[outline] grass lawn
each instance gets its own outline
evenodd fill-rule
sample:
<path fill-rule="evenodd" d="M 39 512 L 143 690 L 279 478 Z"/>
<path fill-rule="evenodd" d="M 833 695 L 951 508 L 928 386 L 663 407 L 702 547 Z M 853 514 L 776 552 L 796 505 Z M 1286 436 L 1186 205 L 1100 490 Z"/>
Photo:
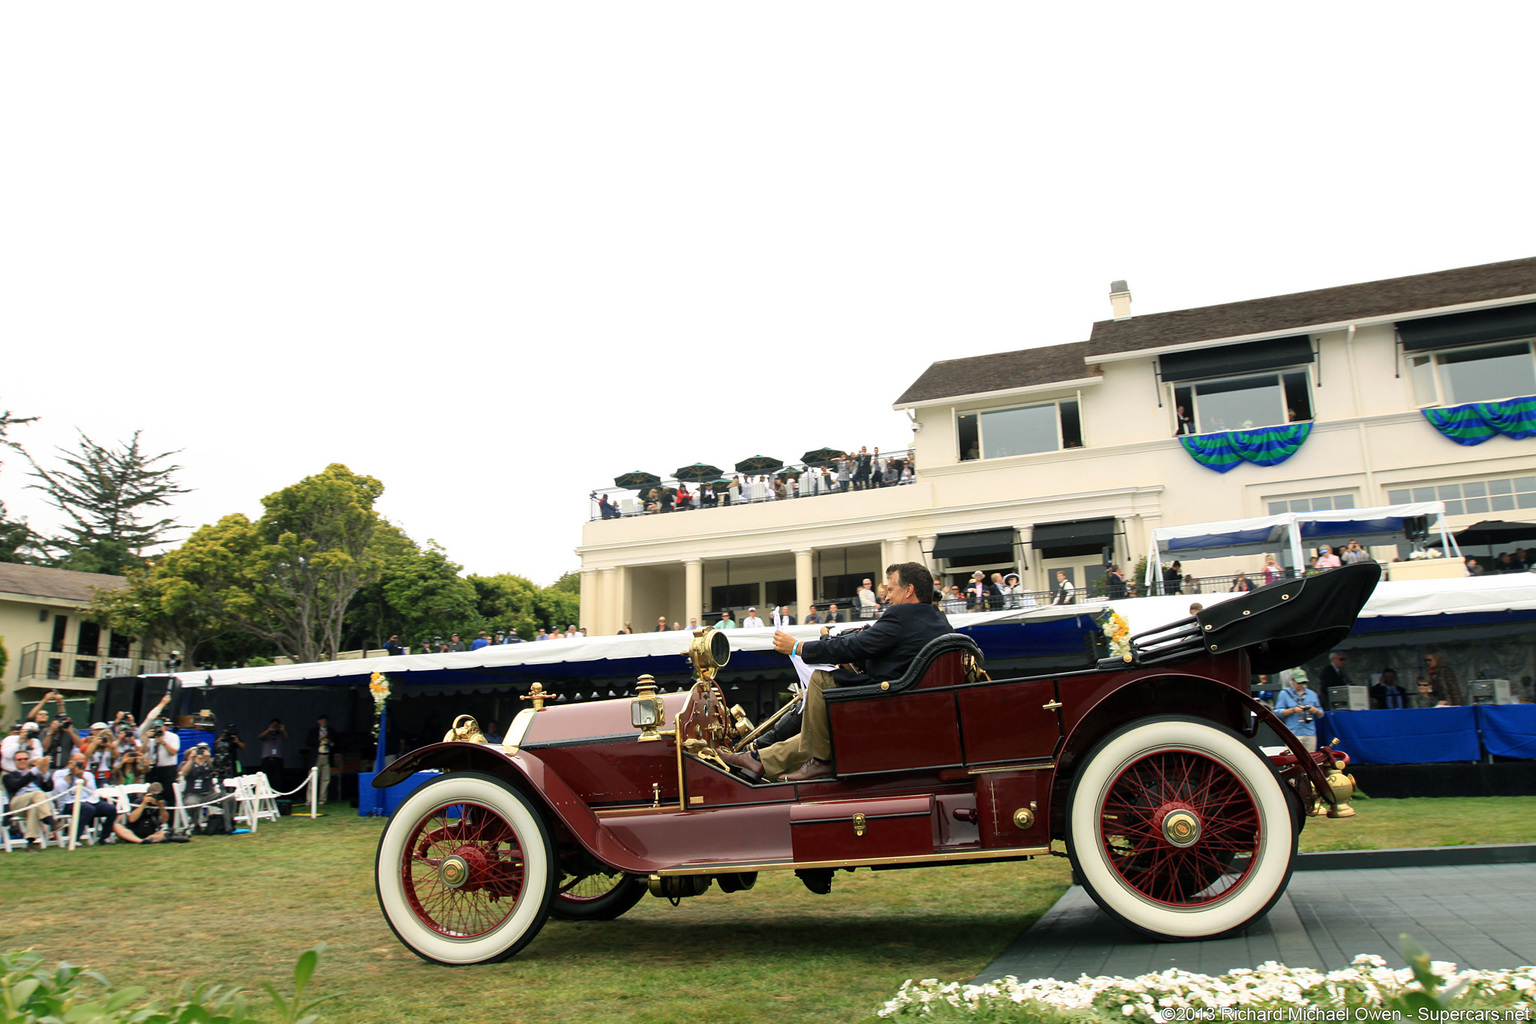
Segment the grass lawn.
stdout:
<path fill-rule="evenodd" d="M 285 990 L 297 955 L 318 941 L 328 943 L 308 994 L 332 994 L 323 1016 L 330 1022 L 739 1022 L 863 1021 L 908 978 L 966 979 L 984 967 L 1053 903 L 1070 881 L 1066 860 L 903 871 L 839 873 L 830 896 L 813 896 L 789 873 L 764 873 L 753 891 L 726 896 L 717 890 L 674 906 L 649 896 L 618 921 L 590 924 L 550 922 L 522 953 L 503 965 L 454 969 L 425 964 L 401 946 L 382 919 L 373 894 L 371 865 L 383 819 L 363 819 L 335 804 L 327 817 L 267 823 L 255 836 L 201 838 L 180 847 L 109 847 L 0 856 L 0 892 L 5 892 L 0 948 L 24 948 L 99 970 L 114 982 L 169 992 L 180 979 L 255 987 L 265 979 Z M 1536 797 L 1360 801 L 1357 819 L 1311 819 L 1302 837 L 1303 850 L 1525 841 L 1536 832 Z"/>

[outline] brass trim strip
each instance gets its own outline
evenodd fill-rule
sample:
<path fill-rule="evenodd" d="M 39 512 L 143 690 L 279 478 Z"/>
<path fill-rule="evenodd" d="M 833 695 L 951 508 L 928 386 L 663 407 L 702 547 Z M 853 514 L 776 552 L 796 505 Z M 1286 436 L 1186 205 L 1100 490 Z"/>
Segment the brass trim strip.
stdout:
<path fill-rule="evenodd" d="M 974 775 L 1011 772 L 1055 769 L 1057 765 L 1054 761 L 1049 763 L 1042 763 L 1013 765 L 998 767 L 974 768 L 967 771 L 967 775 Z"/>
<path fill-rule="evenodd" d="M 786 870 L 928 863 L 990 859 L 1006 859 L 1050 855 L 1051 847 L 1045 846 L 1013 849 L 982 849 L 948 853 L 936 853 L 893 857 L 814 861 L 781 861 L 746 863 L 729 862 L 705 866 L 692 866 L 662 869 L 654 873 L 664 877 L 769 870 Z"/>

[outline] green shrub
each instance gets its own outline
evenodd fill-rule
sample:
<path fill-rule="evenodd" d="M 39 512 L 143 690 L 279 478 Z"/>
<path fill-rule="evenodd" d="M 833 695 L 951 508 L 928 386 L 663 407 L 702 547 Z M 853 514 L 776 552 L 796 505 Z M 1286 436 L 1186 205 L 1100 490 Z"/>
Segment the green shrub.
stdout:
<path fill-rule="evenodd" d="M 214 985 L 189 986 L 183 982 L 172 1000 L 148 999 L 145 987 L 114 988 L 101 974 L 62 962 L 49 968 L 40 956 L 25 951 L 0 952 L 0 1024 L 269 1024 L 264 1019 L 252 1016 L 242 990 Z M 279 1016 L 270 1019 L 281 1024 L 313 1024 L 321 1018 L 311 1011 L 328 996 L 303 1002 L 302 993 L 318 962 L 318 948 L 301 954 L 294 970 L 294 996 L 285 1001 L 269 983 L 264 985 Z"/>

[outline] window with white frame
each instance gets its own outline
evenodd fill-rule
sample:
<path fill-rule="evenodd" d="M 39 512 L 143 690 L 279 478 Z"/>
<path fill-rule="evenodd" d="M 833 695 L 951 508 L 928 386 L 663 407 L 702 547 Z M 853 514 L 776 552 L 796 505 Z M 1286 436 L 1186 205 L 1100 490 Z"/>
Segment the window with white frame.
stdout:
<path fill-rule="evenodd" d="M 1034 405 L 962 412 L 956 416 L 960 457 L 962 461 L 1008 457 L 1082 447 L 1082 429 L 1077 399 L 1064 399 Z"/>
<path fill-rule="evenodd" d="M 1536 476 L 1520 476 L 1506 478 L 1416 486 L 1387 490 L 1388 501 L 1393 504 L 1439 500 L 1444 501 L 1447 515 L 1475 514 L 1482 515 L 1536 508 Z"/>
<path fill-rule="evenodd" d="M 1313 419 L 1310 395 L 1310 373 L 1307 367 L 1289 370 L 1184 383 L 1172 385 L 1174 406 L 1178 411 L 1187 412 L 1194 422 L 1194 432 L 1201 433 L 1228 430 L 1243 430 Z"/>
<path fill-rule="evenodd" d="M 1407 358 L 1416 404 L 1426 406 L 1438 404 L 1453 405 L 1525 396 L 1536 394 L 1536 358 L 1532 351 L 1532 339 L 1486 345 L 1454 348 L 1445 351 L 1409 354 Z"/>
<path fill-rule="evenodd" d="M 1268 514 L 1273 515 L 1304 512 L 1325 511 L 1340 509 L 1352 509 L 1357 507 L 1355 494 L 1320 495 L 1270 500 L 1268 504 Z"/>

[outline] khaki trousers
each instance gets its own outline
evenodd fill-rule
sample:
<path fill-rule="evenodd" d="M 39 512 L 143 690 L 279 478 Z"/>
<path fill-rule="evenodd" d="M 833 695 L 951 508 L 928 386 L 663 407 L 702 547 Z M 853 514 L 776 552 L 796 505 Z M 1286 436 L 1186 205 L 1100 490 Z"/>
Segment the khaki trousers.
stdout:
<path fill-rule="evenodd" d="M 1317 748 L 1317 738 L 1315 734 L 1296 737 L 1303 747 L 1305 749 L 1310 752 L 1316 752 Z"/>
<path fill-rule="evenodd" d="M 835 688 L 837 684 L 829 672 L 817 670 L 812 675 L 804 693 L 801 730 L 798 735 L 757 751 L 766 777 L 773 778 L 796 770 L 812 758 L 824 761 L 831 761 L 830 724 L 822 692 L 824 688 Z"/>
<path fill-rule="evenodd" d="M 10 803 L 10 811 L 18 813 L 25 811 L 24 822 L 24 831 L 27 839 L 40 839 L 43 833 L 43 818 L 50 813 L 51 805 L 45 793 L 33 791 L 12 797 Z"/>
<path fill-rule="evenodd" d="M 318 772 L 316 781 L 317 787 L 317 806 L 327 804 L 332 772 L 331 754 L 327 753 L 318 756 L 317 761 Z"/>

